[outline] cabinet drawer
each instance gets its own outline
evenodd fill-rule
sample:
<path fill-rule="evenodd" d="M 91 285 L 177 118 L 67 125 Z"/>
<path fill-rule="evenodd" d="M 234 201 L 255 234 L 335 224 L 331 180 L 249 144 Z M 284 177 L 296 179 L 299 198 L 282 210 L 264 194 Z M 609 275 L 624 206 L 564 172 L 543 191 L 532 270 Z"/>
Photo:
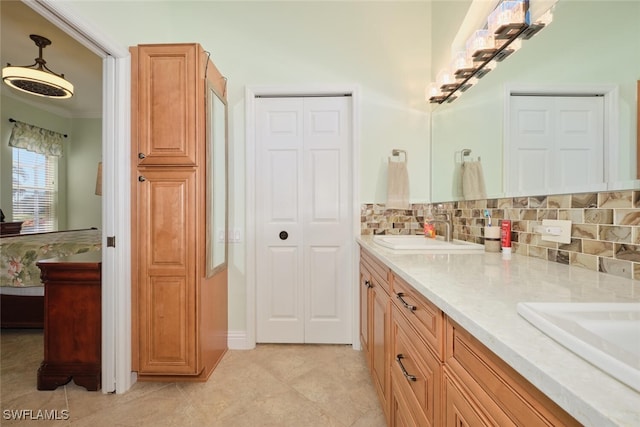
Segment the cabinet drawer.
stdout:
<path fill-rule="evenodd" d="M 401 392 L 396 388 L 392 388 L 390 408 L 390 427 L 421 427 L 426 425 L 426 422 L 422 419 L 416 420 L 413 416 L 405 399 Z M 394 380 L 392 377 L 392 383 Z"/>
<path fill-rule="evenodd" d="M 579 426 L 579 423 L 471 335 L 448 318 L 446 326 L 445 362 L 454 374 L 460 377 L 471 390 L 473 395 L 486 394 L 516 425 L 537 426 Z"/>
<path fill-rule="evenodd" d="M 405 317 L 399 312 L 399 308 L 395 306 L 392 309 L 392 320 L 391 335 L 392 339 L 391 364 L 392 390 L 399 390 L 411 411 L 411 418 L 419 421 L 417 425 L 426 426 L 434 426 L 439 425 L 441 367 L 440 361 L 426 348 L 426 344 L 420 339 Z"/>
<path fill-rule="evenodd" d="M 402 279 L 392 274 L 392 286 L 393 292 L 391 295 L 394 303 L 407 318 L 407 319 L 416 329 L 418 333 L 425 341 L 433 353 L 437 356 L 439 360 L 443 360 L 444 350 L 444 316 L 441 310 L 421 295 L 410 285 Z"/>
<path fill-rule="evenodd" d="M 445 403 L 444 407 L 443 424 L 446 427 L 477 427 L 492 426 L 509 427 L 514 425 L 511 421 L 490 399 L 484 398 L 483 394 L 475 394 L 473 399 L 458 380 L 445 369 L 443 373 L 443 399 Z"/>
<path fill-rule="evenodd" d="M 361 249 L 361 262 L 364 263 L 369 270 L 373 279 L 381 286 L 382 286 L 389 295 L 391 292 L 389 281 L 390 271 L 386 266 L 375 259 L 369 252 L 362 248 Z"/>

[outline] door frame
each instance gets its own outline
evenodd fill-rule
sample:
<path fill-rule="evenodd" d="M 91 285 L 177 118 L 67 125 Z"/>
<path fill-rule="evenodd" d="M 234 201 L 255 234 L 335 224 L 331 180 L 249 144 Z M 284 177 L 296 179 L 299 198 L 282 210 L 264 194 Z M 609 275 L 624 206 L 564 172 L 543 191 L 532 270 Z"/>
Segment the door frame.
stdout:
<path fill-rule="evenodd" d="M 246 268 L 246 333 L 229 333 L 229 349 L 251 349 L 256 347 L 256 288 L 257 284 L 256 269 L 256 217 L 255 213 L 256 203 L 256 179 L 255 166 L 256 158 L 255 105 L 256 97 L 263 96 L 283 97 L 292 96 L 315 96 L 348 95 L 352 97 L 351 173 L 353 201 L 351 216 L 353 238 L 350 249 L 352 270 L 350 302 L 352 322 L 351 341 L 354 349 L 361 349 L 358 337 L 359 323 L 357 290 L 358 292 L 358 273 L 356 251 L 356 238 L 360 233 L 360 193 L 359 189 L 360 165 L 360 87 L 355 84 L 298 84 L 300 85 L 249 86 L 245 87 L 245 180 Z"/>
<path fill-rule="evenodd" d="M 102 213 L 102 347 L 101 361 L 102 367 L 102 393 L 124 393 L 136 382 L 136 376 L 131 370 L 131 277 L 130 233 L 130 88 L 131 78 L 130 57 L 128 49 L 119 45 L 85 21 L 68 5 L 51 0 L 21 0 L 29 7 L 103 59 L 102 89 L 103 93 L 102 116 L 102 172 L 103 176 Z M 117 246 L 106 247 L 107 236 L 117 236 Z"/>
<path fill-rule="evenodd" d="M 579 189 L 572 189 L 571 192 L 601 191 L 606 189 L 608 183 L 617 180 L 618 173 L 619 137 L 619 89 L 617 85 L 609 84 L 505 84 L 504 97 L 503 142 L 503 191 L 507 190 L 507 172 L 510 162 L 508 149 L 511 101 L 511 94 L 519 94 L 549 96 L 594 95 L 602 95 L 604 99 L 604 181 L 601 185 L 595 184 Z M 505 194 L 510 197 L 515 194 Z"/>

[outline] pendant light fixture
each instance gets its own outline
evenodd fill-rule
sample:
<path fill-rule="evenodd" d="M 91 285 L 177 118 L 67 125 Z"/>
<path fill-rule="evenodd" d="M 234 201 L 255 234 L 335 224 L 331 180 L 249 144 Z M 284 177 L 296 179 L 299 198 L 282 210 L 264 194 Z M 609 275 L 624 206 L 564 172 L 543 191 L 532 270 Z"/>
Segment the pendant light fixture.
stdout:
<path fill-rule="evenodd" d="M 8 63 L 2 70 L 2 78 L 5 83 L 18 90 L 35 95 L 50 98 L 64 99 L 73 96 L 74 86 L 64 78 L 64 74 L 57 74 L 52 71 L 46 66 L 46 62 L 43 58 L 43 49 L 47 46 L 51 44 L 50 40 L 41 36 L 32 34 L 30 37 L 39 48 L 39 55 L 34 64 L 29 66 L 12 66 Z"/>

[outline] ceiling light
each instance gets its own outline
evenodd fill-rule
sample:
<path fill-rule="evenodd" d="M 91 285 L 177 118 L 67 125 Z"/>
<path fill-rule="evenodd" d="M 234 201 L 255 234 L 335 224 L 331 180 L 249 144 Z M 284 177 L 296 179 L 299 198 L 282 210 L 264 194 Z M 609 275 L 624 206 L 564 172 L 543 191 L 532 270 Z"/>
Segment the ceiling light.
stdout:
<path fill-rule="evenodd" d="M 74 89 L 73 85 L 64 78 L 64 74 L 56 74 L 48 68 L 42 54 L 44 48 L 52 43 L 50 40 L 44 37 L 32 34 L 30 37 L 39 48 L 39 55 L 34 64 L 29 66 L 12 66 L 8 62 L 7 66 L 2 71 L 2 78 L 5 83 L 18 90 L 35 95 L 44 97 L 61 99 L 70 98 L 73 94 Z"/>

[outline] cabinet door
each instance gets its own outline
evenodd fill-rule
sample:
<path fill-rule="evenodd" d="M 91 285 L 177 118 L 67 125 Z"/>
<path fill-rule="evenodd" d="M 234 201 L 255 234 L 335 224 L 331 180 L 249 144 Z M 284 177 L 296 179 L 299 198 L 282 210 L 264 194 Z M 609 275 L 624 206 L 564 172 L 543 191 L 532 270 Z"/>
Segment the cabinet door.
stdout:
<path fill-rule="evenodd" d="M 369 333 L 369 325 L 370 321 L 369 316 L 370 311 L 369 308 L 369 300 L 370 302 L 369 290 L 371 287 L 371 275 L 364 263 L 360 262 L 360 271 L 359 275 L 360 279 L 359 293 L 360 325 L 360 340 L 365 357 L 365 358 L 370 365 Z"/>
<path fill-rule="evenodd" d="M 462 392 L 458 388 L 452 379 L 445 374 L 444 377 L 444 385 L 443 389 L 445 397 L 445 420 L 444 427 L 468 427 L 495 426 L 499 424 L 494 424 L 473 407 Z"/>
<path fill-rule="evenodd" d="M 143 374 L 197 374 L 196 331 L 195 255 L 196 184 L 196 170 L 163 168 L 160 170 L 140 170 L 139 175 L 143 180 L 138 183 L 138 266 L 140 357 L 139 372 Z"/>
<path fill-rule="evenodd" d="M 370 293 L 372 298 L 371 307 L 371 327 L 370 337 L 371 367 L 373 382 L 382 404 L 385 415 L 389 418 L 389 403 L 388 399 L 390 386 L 389 369 L 389 344 L 390 314 L 390 300 L 388 295 L 374 279 Z"/>
<path fill-rule="evenodd" d="M 137 68 L 134 72 L 137 96 L 133 100 L 133 108 L 137 108 L 133 115 L 138 117 L 137 135 L 138 145 L 138 165 L 195 165 L 197 156 L 196 147 L 201 126 L 197 122 L 197 109 L 199 104 L 204 104 L 204 100 L 198 100 L 198 85 L 203 83 L 198 77 L 198 45 L 192 44 L 176 45 L 142 45 L 137 48 Z"/>
<path fill-rule="evenodd" d="M 391 379 L 392 383 L 392 386 L 390 408 L 390 419 L 391 417 L 390 427 L 422 427 L 423 425 L 416 421 L 413 417 L 408 404 L 400 390 L 394 387 L 395 381 L 394 375 L 393 374 Z"/>

